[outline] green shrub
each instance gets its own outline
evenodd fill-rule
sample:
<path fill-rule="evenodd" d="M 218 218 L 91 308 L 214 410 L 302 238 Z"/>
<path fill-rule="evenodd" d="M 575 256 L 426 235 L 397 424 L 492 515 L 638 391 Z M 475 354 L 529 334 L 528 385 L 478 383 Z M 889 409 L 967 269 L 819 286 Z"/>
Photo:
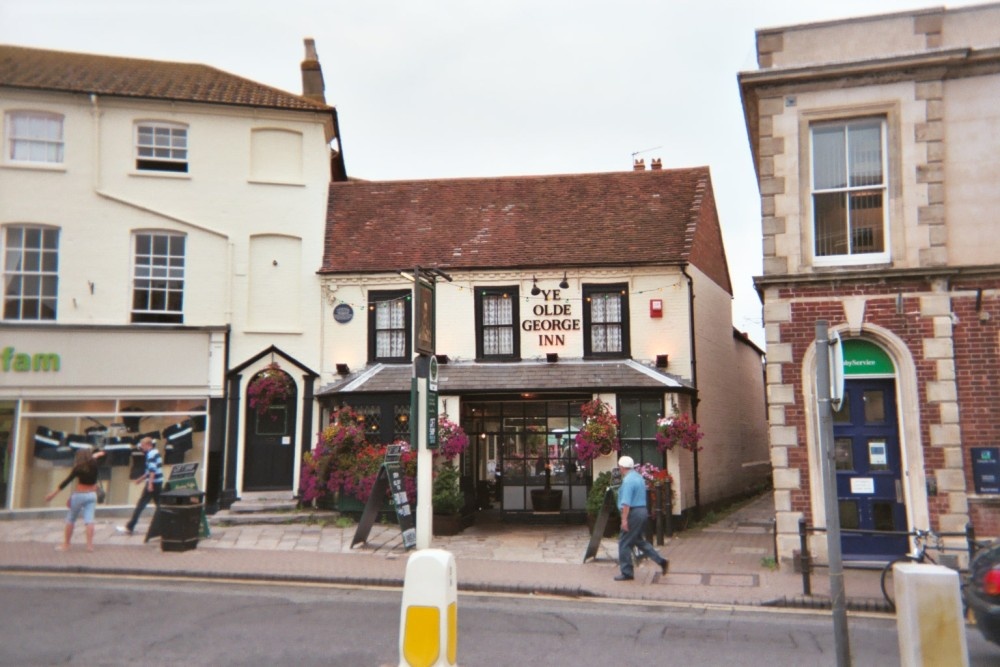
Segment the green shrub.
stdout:
<path fill-rule="evenodd" d="M 606 471 L 599 474 L 594 480 L 587 497 L 586 508 L 587 513 L 592 516 L 596 516 L 600 512 L 604 499 L 607 488 L 610 486 L 612 476 L 610 471 Z M 610 515 L 614 517 L 618 515 L 617 504 L 615 504 Z"/>
<path fill-rule="evenodd" d="M 457 468 L 449 464 L 445 464 L 438 469 L 432 486 L 432 500 L 433 512 L 437 514 L 457 514 L 461 512 L 465 504 L 464 495 L 460 489 L 459 480 L 459 472 Z"/>

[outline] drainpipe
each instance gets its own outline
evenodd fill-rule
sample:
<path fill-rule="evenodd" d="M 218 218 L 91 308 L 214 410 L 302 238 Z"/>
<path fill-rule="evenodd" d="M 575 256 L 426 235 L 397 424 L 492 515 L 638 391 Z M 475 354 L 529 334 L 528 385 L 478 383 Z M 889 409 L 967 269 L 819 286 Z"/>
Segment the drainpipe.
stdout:
<path fill-rule="evenodd" d="M 98 105 L 98 96 L 92 92 L 89 96 L 91 107 L 93 130 L 93 140 L 94 144 L 93 153 L 93 181 L 95 191 L 100 191 L 102 186 L 101 159 L 100 161 L 101 143 L 101 123 L 100 119 L 101 111 Z"/>
<path fill-rule="evenodd" d="M 688 284 L 689 308 L 689 329 L 691 357 L 691 376 L 695 391 L 691 400 L 691 417 L 693 422 L 698 423 L 697 410 L 700 399 L 698 395 L 698 381 L 695 327 L 694 302 L 695 297 L 692 277 L 687 272 L 687 264 L 682 266 L 682 273 L 687 280 Z M 697 448 L 693 453 L 695 512 L 696 519 L 700 519 L 700 490 L 699 457 Z"/>

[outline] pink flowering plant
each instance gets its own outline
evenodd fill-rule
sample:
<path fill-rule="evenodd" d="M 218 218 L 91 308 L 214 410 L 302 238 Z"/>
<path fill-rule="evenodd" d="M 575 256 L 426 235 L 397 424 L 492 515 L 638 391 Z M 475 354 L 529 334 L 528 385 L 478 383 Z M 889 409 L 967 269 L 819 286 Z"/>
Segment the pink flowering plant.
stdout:
<path fill-rule="evenodd" d="M 588 463 L 603 455 L 608 455 L 620 450 L 620 443 L 618 437 L 618 428 L 619 422 L 607 404 L 598 398 L 581 405 L 581 412 L 584 422 L 575 439 L 575 447 L 577 458 L 583 463 Z"/>
<path fill-rule="evenodd" d="M 267 416 L 272 420 L 277 420 L 280 416 L 270 412 L 270 407 L 278 405 L 284 405 L 291 396 L 294 390 L 293 383 L 277 363 L 271 363 L 254 378 L 250 384 L 247 391 L 249 405 L 260 417 Z"/>
<path fill-rule="evenodd" d="M 443 414 L 438 419 L 438 431 L 437 435 L 438 445 L 436 456 L 447 461 L 451 461 L 466 451 L 469 445 L 469 438 L 460 425 L 449 420 L 447 414 Z"/>
<path fill-rule="evenodd" d="M 671 450 L 677 446 L 690 451 L 699 451 L 703 448 L 698 445 L 704 434 L 700 430 L 698 424 L 692 421 L 687 414 L 675 414 L 675 415 L 662 418 L 657 421 L 657 432 L 656 437 L 659 451 L 663 452 Z"/>
<path fill-rule="evenodd" d="M 661 484 L 668 481 L 672 482 L 672 478 L 667 470 L 650 463 L 636 465 L 635 470 L 642 476 L 645 481 L 647 489 L 651 488 L 658 484 Z"/>

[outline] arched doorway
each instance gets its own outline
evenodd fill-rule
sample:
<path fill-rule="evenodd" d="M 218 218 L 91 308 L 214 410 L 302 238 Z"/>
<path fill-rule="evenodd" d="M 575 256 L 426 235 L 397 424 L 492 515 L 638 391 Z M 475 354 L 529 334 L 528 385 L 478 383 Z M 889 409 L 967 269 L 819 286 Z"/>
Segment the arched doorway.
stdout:
<path fill-rule="evenodd" d="M 896 387 L 896 369 L 889 355 L 878 345 L 863 339 L 844 340 L 844 399 L 839 410 L 833 413 L 834 446 L 836 466 L 837 490 L 844 557 L 850 559 L 886 559 L 904 553 L 907 548 L 907 514 L 903 489 L 903 459 L 901 454 Z"/>
<path fill-rule="evenodd" d="M 253 376 L 247 386 L 245 406 L 245 428 L 243 489 L 247 492 L 292 489 L 295 469 L 295 434 L 297 430 L 297 390 L 293 379 L 276 364 L 273 363 Z"/>

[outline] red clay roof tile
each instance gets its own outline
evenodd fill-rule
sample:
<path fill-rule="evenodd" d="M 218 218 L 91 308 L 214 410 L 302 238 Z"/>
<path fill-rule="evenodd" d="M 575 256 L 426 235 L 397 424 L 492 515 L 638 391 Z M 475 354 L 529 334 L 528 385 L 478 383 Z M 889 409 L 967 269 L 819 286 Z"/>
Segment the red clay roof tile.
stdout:
<path fill-rule="evenodd" d="M 0 85 L 26 89 L 178 101 L 297 110 L 328 110 L 332 107 L 215 69 L 205 65 L 126 58 L 45 50 L 0 44 Z"/>
<path fill-rule="evenodd" d="M 705 236 L 716 239 L 714 253 L 723 253 L 719 266 L 726 267 L 708 167 L 568 175 L 381 182 L 356 181 L 330 184 L 325 254 L 321 273 L 344 273 L 393 271 L 418 265 L 446 269 L 540 268 L 556 264 L 560 267 L 682 264 L 692 261 L 692 245 Z M 727 290 L 730 286 L 726 271 L 711 276 Z"/>

